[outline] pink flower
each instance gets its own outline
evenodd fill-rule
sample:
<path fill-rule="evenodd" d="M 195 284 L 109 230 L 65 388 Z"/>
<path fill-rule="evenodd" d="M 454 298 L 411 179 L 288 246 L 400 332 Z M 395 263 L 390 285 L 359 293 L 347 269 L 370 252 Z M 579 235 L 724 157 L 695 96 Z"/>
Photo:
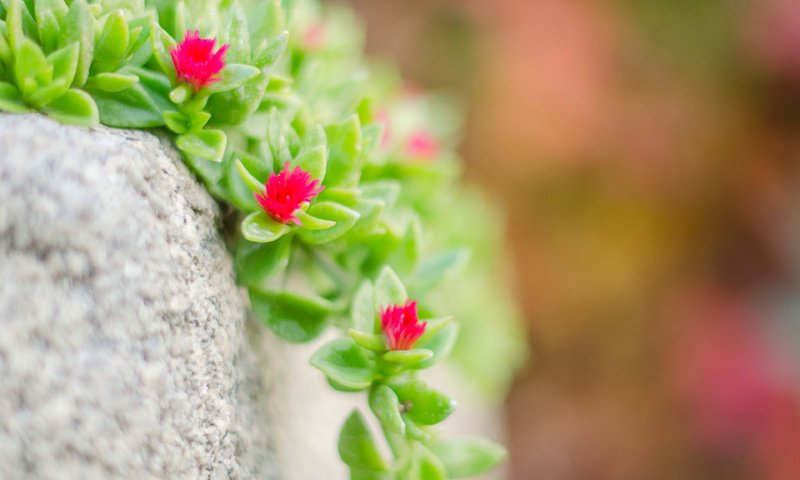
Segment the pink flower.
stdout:
<path fill-rule="evenodd" d="M 303 37 L 303 43 L 306 49 L 311 50 L 316 50 L 322 47 L 326 39 L 326 29 L 324 24 L 318 23 L 319 24 L 312 25 L 305 33 Z"/>
<path fill-rule="evenodd" d="M 409 350 L 425 331 L 427 322 L 419 322 L 418 317 L 417 306 L 416 301 L 407 301 L 405 305 L 393 305 L 385 308 L 380 312 L 382 330 L 385 336 L 390 350 Z"/>
<path fill-rule="evenodd" d="M 224 57 L 229 45 L 222 45 L 217 51 L 213 52 L 216 43 L 215 39 L 200 38 L 199 31 L 187 32 L 183 41 L 175 47 L 170 50 L 173 62 L 179 81 L 183 81 L 192 85 L 196 92 L 211 83 L 220 80 L 217 76 L 225 65 Z"/>
<path fill-rule="evenodd" d="M 313 179 L 310 174 L 299 167 L 290 170 L 288 161 L 281 172 L 271 174 L 265 185 L 266 192 L 254 194 L 256 199 L 267 214 L 276 221 L 286 224 L 291 223 L 300 224 L 294 213 L 304 202 L 309 202 L 324 189 L 317 180 Z"/>
<path fill-rule="evenodd" d="M 384 129 L 382 134 L 380 146 L 381 150 L 386 150 L 390 143 L 392 135 L 391 123 L 390 122 L 390 117 L 388 113 L 385 109 L 380 109 L 375 116 L 375 121 L 383 125 Z"/>
<path fill-rule="evenodd" d="M 407 141 L 406 147 L 408 154 L 414 157 L 428 159 L 435 157 L 438 153 L 440 148 L 439 143 L 436 138 L 426 131 L 417 131 L 410 135 Z"/>

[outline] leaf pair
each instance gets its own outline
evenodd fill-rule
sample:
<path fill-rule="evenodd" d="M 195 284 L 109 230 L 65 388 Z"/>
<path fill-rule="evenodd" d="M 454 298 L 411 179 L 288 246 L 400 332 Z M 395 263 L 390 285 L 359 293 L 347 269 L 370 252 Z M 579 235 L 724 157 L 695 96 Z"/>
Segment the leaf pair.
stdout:
<path fill-rule="evenodd" d="M 399 471 L 393 472 L 381 452 L 363 416 L 358 410 L 354 410 L 343 424 L 338 441 L 338 448 L 340 456 L 350 469 L 351 479 L 386 480 L 444 480 L 448 478 L 461 478 L 484 473 L 504 460 L 507 454 L 503 447 L 491 441 L 470 437 L 462 437 L 443 440 L 435 440 L 424 445 L 419 443 L 413 444 L 405 453 L 406 461 Z"/>

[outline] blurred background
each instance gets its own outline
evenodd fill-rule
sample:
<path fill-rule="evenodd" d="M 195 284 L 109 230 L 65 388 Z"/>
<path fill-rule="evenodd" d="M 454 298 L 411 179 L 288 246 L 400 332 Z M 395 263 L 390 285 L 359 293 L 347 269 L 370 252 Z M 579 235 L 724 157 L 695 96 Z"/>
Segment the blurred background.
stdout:
<path fill-rule="evenodd" d="M 352 0 L 367 27 L 367 53 L 399 62 L 410 88 L 445 89 L 455 94 L 467 115 L 462 144 L 468 182 L 482 186 L 505 209 L 516 292 L 529 330 L 530 358 L 517 375 L 506 401 L 512 479 L 551 480 L 800 480 L 800 78 L 800 3 L 796 0 L 404 0 Z"/>

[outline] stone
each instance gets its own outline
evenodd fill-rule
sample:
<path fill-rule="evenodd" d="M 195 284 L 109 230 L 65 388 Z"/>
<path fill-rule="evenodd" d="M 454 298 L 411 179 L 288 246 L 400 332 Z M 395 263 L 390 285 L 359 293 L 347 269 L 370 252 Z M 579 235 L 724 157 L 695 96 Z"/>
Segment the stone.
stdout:
<path fill-rule="evenodd" d="M 260 381 L 256 358 L 245 339 L 246 304 L 234 281 L 231 261 L 218 232 L 219 208 L 183 165 L 170 143 L 146 132 L 64 126 L 39 115 L 0 116 L 0 338 L 0 479 L 214 478 L 278 478 L 265 409 L 258 404 Z"/>

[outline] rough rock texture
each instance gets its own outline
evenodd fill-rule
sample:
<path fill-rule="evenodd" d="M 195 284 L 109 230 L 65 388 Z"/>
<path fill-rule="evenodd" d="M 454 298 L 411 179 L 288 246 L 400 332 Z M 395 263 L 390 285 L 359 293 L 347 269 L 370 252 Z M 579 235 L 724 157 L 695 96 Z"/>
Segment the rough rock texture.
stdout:
<path fill-rule="evenodd" d="M 246 397 L 245 376 L 253 370 L 242 347 L 245 310 L 233 279 L 231 264 L 216 229 L 217 206 L 170 151 L 151 134 L 102 128 L 91 130 L 65 127 L 40 116 L 2 116 L 0 123 L 0 328 L 0 478 L 232 478 L 270 475 L 264 423 Z"/>
<path fill-rule="evenodd" d="M 0 479 L 225 479 L 338 480 L 347 476 L 334 449 L 339 426 L 358 397 L 329 390 L 321 374 L 306 364 L 314 345 L 299 348 L 279 340 L 257 322 L 247 319 L 246 297 L 235 285 L 230 258 L 218 233 L 219 208 L 185 168 L 170 144 L 146 132 L 68 127 L 38 115 L 11 116 L 0 114 Z"/>

